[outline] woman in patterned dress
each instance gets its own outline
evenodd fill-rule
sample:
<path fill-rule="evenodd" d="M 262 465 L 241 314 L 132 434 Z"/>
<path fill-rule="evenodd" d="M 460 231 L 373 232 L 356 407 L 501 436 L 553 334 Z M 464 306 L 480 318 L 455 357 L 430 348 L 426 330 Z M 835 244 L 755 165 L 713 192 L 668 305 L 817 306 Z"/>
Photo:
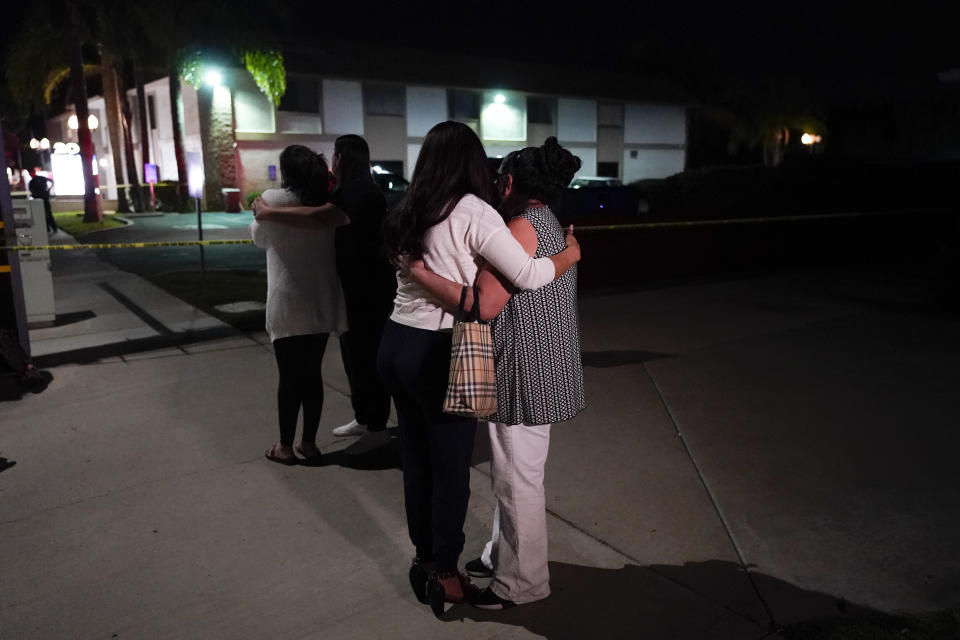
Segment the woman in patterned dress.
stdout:
<path fill-rule="evenodd" d="M 577 273 L 576 265 L 548 286 L 532 291 L 517 291 L 489 265 L 483 266 L 473 286 L 481 293 L 480 312 L 482 319 L 491 319 L 496 361 L 498 412 L 488 424 L 492 451 L 491 476 L 496 505 L 492 537 L 482 556 L 466 564 L 470 575 L 494 577 L 489 586 L 472 597 L 471 603 L 483 609 L 501 609 L 546 598 L 550 594 L 543 480 L 551 424 L 572 418 L 585 407 L 576 293 Z M 533 258 L 550 256 L 566 248 L 565 232 L 549 207 L 580 167 L 580 161 L 550 136 L 541 147 L 530 147 L 508 154 L 501 166 L 497 183 L 503 200 L 499 209 L 514 236 Z M 409 276 L 430 292 L 444 307 L 456 309 L 462 286 L 428 271 L 420 261 L 408 265 Z M 472 308 L 472 293 L 465 306 Z"/>
<path fill-rule="evenodd" d="M 384 329 L 378 355 L 378 370 L 396 405 L 403 459 L 404 496 L 409 534 L 417 552 L 408 576 L 417 598 L 430 604 L 435 614 L 442 615 L 445 602 L 464 603 L 469 590 L 457 567 L 464 540 L 463 527 L 469 499 L 470 462 L 477 425 L 476 420 L 442 413 L 443 399 L 448 382 L 453 315 L 437 304 L 436 299 L 405 274 L 400 272 L 393 312 Z M 485 261 L 495 266 L 510 284 L 526 291 L 547 285 L 575 266 L 580 250 L 571 236 L 570 247 L 536 259 L 512 236 L 498 212 L 487 202 L 496 196 L 482 143 L 466 124 L 449 121 L 434 126 L 424 140 L 405 199 L 384 220 L 383 233 L 388 256 L 397 264 L 418 259 L 439 275 L 461 283 L 474 283 L 480 262 Z"/>

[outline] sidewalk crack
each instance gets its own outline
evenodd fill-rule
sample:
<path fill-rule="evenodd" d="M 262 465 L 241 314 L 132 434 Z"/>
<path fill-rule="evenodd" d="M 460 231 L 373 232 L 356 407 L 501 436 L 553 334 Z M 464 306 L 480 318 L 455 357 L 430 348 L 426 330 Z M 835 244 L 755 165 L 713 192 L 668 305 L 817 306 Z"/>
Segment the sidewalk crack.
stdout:
<path fill-rule="evenodd" d="M 709 485 L 680 429 L 675 415 L 667 402 L 657 381 L 644 363 L 643 366 L 644 371 L 650 380 L 669 418 L 689 460 L 700 482 L 735 553 L 754 592 L 770 621 L 772 628 L 779 628 L 773 612 L 760 591 L 749 568 L 743 553 L 733 533 L 731 526 L 720 507 L 719 502 Z"/>

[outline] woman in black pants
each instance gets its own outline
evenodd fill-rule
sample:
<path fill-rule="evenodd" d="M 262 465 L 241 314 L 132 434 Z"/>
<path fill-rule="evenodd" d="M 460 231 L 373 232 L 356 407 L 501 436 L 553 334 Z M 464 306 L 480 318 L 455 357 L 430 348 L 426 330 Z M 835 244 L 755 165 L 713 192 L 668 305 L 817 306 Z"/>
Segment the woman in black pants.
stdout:
<path fill-rule="evenodd" d="M 273 207 L 261 200 L 253 204 L 257 219 L 293 223 L 309 220 L 318 225 L 328 224 L 328 216 L 342 212 L 349 217 L 349 224 L 337 227 L 335 234 L 337 272 L 343 289 L 349 330 L 340 335 L 341 356 L 349 382 L 354 419 L 332 430 L 335 436 L 363 436 L 344 451 L 348 454 L 360 454 L 387 444 L 389 440 L 386 430 L 390 409 L 390 397 L 376 372 L 376 355 L 384 324 L 392 311 L 396 285 L 394 269 L 383 256 L 380 229 L 386 214 L 386 203 L 383 193 L 371 178 L 369 146 L 361 136 L 349 134 L 336 138 L 332 163 L 336 186 L 330 197 L 330 205 L 315 207 Z"/>
<path fill-rule="evenodd" d="M 342 214 L 329 217 L 326 225 L 294 226 L 254 220 L 250 226 L 253 242 L 267 252 L 267 292 L 266 329 L 273 343 L 279 372 L 278 405 L 280 440 L 265 452 L 267 459 L 290 466 L 298 462 L 293 446 L 299 412 L 303 408 L 303 431 L 301 441 L 296 449 L 308 463 L 317 463 L 321 457 L 315 442 L 323 404 L 321 365 L 329 334 L 346 328 L 343 297 L 336 271 L 334 255 L 334 227 L 347 221 Z M 327 166 L 322 157 L 303 145 L 291 145 L 280 154 L 280 164 L 283 189 L 269 189 L 261 196 L 264 201 L 274 206 L 318 205 L 327 201 L 329 186 Z"/>
<path fill-rule="evenodd" d="M 462 603 L 468 596 L 465 580 L 456 567 L 464 542 L 463 528 L 469 496 L 469 467 L 477 421 L 441 412 L 447 383 L 453 318 L 427 291 L 401 271 L 393 312 L 383 331 L 377 365 L 397 409 L 403 457 L 404 495 L 409 534 L 417 552 L 409 573 L 412 588 L 420 601 L 430 603 L 436 615 L 442 614 L 445 602 Z M 468 286 L 473 284 L 481 257 L 492 264 L 509 281 L 520 289 L 536 289 L 549 283 L 580 259 L 576 245 L 549 258 L 533 259 L 512 236 L 499 214 L 488 204 L 495 195 L 493 180 L 482 145 L 474 132 L 463 123 L 445 122 L 433 127 L 424 140 L 407 195 L 385 221 L 383 231 L 388 254 L 399 266 L 410 260 L 422 260 L 431 271 Z"/>

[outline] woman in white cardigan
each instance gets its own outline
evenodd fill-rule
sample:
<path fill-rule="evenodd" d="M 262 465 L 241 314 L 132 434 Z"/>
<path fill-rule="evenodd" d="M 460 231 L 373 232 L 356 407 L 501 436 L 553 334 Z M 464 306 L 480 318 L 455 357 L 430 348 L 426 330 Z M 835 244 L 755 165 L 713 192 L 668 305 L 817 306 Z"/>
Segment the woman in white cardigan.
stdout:
<path fill-rule="evenodd" d="M 254 243 L 267 251 L 267 285 L 266 329 L 272 341 L 279 371 L 277 398 L 280 440 L 264 452 L 268 459 L 286 465 L 297 464 L 299 460 L 294 452 L 294 441 L 299 412 L 303 409 L 303 428 L 300 442 L 295 448 L 309 465 L 319 463 L 320 453 L 315 442 L 323 404 L 323 389 L 321 365 L 329 333 L 347 330 L 342 292 L 336 273 L 334 246 L 334 227 L 348 222 L 343 213 L 326 217 L 326 225 L 293 226 L 254 220 L 249 227 Z M 329 189 L 328 171 L 325 160 L 304 145 L 291 145 L 279 155 L 283 189 L 269 189 L 262 194 L 263 200 L 272 206 L 319 205 L 326 202 Z"/>

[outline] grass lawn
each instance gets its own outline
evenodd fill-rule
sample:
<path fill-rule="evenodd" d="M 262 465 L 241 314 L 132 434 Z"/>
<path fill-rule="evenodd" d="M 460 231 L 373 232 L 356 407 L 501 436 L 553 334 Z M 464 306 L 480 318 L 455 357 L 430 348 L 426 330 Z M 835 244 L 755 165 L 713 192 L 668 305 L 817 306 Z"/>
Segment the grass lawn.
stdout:
<path fill-rule="evenodd" d="M 54 217 L 58 226 L 70 235 L 76 236 L 99 230 L 125 226 L 125 223 L 115 219 L 115 212 L 103 212 L 103 223 L 87 223 L 83 222 L 83 211 L 64 212 L 54 213 Z"/>
<path fill-rule="evenodd" d="M 149 281 L 188 303 L 243 331 L 259 331 L 264 329 L 265 314 L 263 310 L 238 313 L 230 313 L 218 311 L 215 306 L 234 302 L 253 301 L 265 303 L 267 290 L 265 272 L 232 270 L 228 271 L 184 271 L 145 276 Z"/>
<path fill-rule="evenodd" d="M 946 610 L 940 612 L 923 615 L 887 615 L 879 614 L 875 617 L 863 619 L 840 618 L 798 623 L 783 629 L 780 634 L 787 640 L 960 640 L 960 610 Z"/>

